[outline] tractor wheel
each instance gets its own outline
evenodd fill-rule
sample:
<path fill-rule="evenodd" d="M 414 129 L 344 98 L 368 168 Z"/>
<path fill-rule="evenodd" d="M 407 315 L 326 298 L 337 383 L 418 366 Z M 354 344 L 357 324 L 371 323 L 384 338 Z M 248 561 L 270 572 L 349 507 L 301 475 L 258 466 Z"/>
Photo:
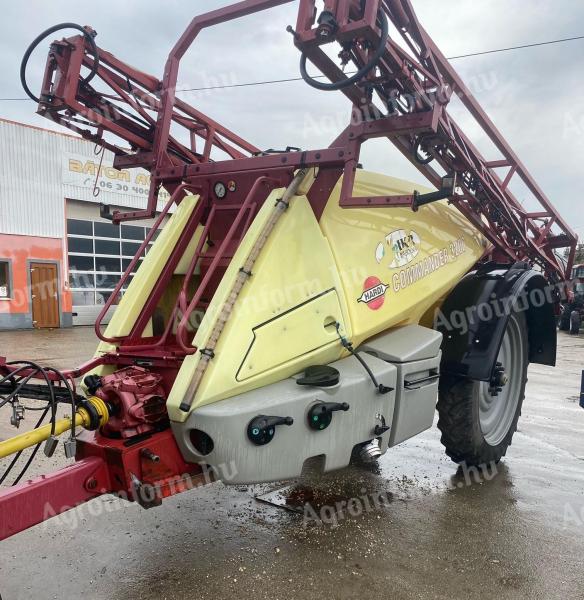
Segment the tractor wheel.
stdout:
<path fill-rule="evenodd" d="M 560 331 L 569 331 L 570 329 L 571 315 L 571 311 L 569 307 L 565 306 L 562 310 L 558 322 L 558 327 Z"/>
<path fill-rule="evenodd" d="M 438 407 L 439 417 L 438 426 L 442 434 L 441 441 L 446 449 L 446 453 L 455 463 L 464 463 L 468 466 L 477 466 L 499 461 L 504 456 L 516 430 L 524 397 L 527 378 L 528 356 L 528 340 L 525 316 L 523 313 L 512 313 L 509 318 L 497 359 L 497 374 L 491 382 L 474 381 L 465 378 L 444 376 L 440 382 Z"/>
<path fill-rule="evenodd" d="M 581 316 L 579 311 L 575 310 L 571 312 L 570 319 L 570 334 L 574 335 L 578 335 L 580 330 L 582 321 Z"/>

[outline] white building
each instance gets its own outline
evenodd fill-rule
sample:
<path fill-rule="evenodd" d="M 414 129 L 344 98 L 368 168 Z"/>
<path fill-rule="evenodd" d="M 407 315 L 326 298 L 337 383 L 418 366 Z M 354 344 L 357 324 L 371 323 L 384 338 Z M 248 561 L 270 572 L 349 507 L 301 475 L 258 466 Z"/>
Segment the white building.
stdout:
<path fill-rule="evenodd" d="M 0 119 L 0 329 L 43 327 L 65 327 L 78 324 L 92 324 L 144 239 L 152 221 L 138 221 L 115 225 L 100 216 L 100 203 L 123 210 L 145 208 L 149 185 L 149 174 L 143 169 L 113 170 L 113 154 L 105 149 L 103 157 L 93 143 L 76 136 Z"/>

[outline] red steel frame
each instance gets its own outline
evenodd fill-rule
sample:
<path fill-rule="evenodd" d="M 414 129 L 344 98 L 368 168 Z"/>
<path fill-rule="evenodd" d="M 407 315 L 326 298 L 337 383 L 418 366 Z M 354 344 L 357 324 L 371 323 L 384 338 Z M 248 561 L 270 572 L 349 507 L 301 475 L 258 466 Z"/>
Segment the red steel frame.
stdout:
<path fill-rule="evenodd" d="M 97 432 L 81 432 L 77 438 L 78 449 L 75 463 L 55 472 L 0 490 L 0 540 L 4 539 L 103 494 L 114 493 L 125 499 L 138 502 L 146 508 L 158 505 L 164 498 L 214 481 L 215 475 L 203 465 L 185 463 L 175 442 L 172 431 L 168 429 L 128 444 L 123 440 L 105 438 Z M 150 459 L 151 455 L 159 459 L 155 462 Z"/>
<path fill-rule="evenodd" d="M 416 18 L 410 0 L 367 0 L 362 11 L 359 0 L 325 0 L 325 7 L 336 23 L 332 37 L 340 42 L 360 41 L 349 49 L 354 62 L 361 68 L 380 41 L 378 18 L 382 10 L 402 38 L 403 46 L 390 37 L 376 69 L 360 83 L 341 90 L 353 104 L 353 122 L 325 149 L 265 153 L 175 96 L 180 61 L 202 29 L 288 3 L 292 0 L 247 0 L 194 18 L 169 55 L 162 80 L 135 69 L 100 48 L 95 80 L 109 88 L 107 93 L 80 82 L 81 68 L 96 65 L 83 35 L 52 43 L 48 56 L 38 112 L 114 152 L 116 168 L 144 167 L 151 172 L 152 180 L 146 209 L 112 215 L 114 222 L 155 217 L 160 186 L 170 191 L 171 198 L 157 220 L 157 225 L 190 192 L 202 196 L 129 336 L 108 339 L 101 331 L 101 320 L 128 278 L 153 234 L 146 239 L 96 323 L 96 333 L 101 339 L 115 343 L 118 349 L 64 373 L 72 381 L 99 365 L 108 364 L 124 367 L 145 356 L 169 389 L 184 357 L 198 350 L 189 343 L 189 321 L 194 309 L 205 307 L 236 248 L 271 189 L 288 185 L 298 167 L 315 167 L 320 171 L 308 198 L 319 218 L 333 188 L 342 175 L 341 207 L 411 206 L 413 197 L 354 197 L 352 191 L 362 143 L 373 138 L 387 138 L 438 188 L 443 177 L 435 167 L 414 161 L 415 148 L 423 143 L 444 174 L 458 174 L 458 189 L 449 199 L 493 244 L 491 258 L 506 262 L 528 260 L 540 266 L 551 281 L 565 279 L 573 261 L 577 239 Z M 46 519 L 45 503 L 50 502 L 54 514 L 105 492 L 121 492 L 135 498 L 134 478 L 155 483 L 161 497 L 189 487 L 186 482 L 200 477 L 200 466 L 185 464 L 168 429 L 130 446 L 94 433 L 82 434 L 75 466 L 0 492 L 0 539 Z M 320 47 L 330 39 L 315 22 L 315 0 L 300 0 L 294 43 L 322 73 L 335 83 L 346 76 Z M 149 340 L 141 336 L 198 224 L 205 227 L 165 330 Z M 502 156 L 492 160 L 485 159 L 445 109 L 455 93 Z M 508 188 L 514 178 L 520 178 L 541 208 L 527 211 Z M 230 180 L 236 189 L 224 204 L 212 194 L 215 183 Z M 165 458 L 158 472 L 144 464 L 144 448 Z M 187 289 L 197 265 L 202 265 L 203 278 L 191 299 Z M 566 266 L 554 254 L 558 248 L 570 249 Z M 207 238 L 219 242 L 219 246 L 203 248 Z M 12 368 L 0 362 L 0 372 L 7 373 Z M 501 168 L 509 169 L 503 179 L 495 171 Z M 381 98 L 381 110 L 375 103 L 373 97 Z"/>
<path fill-rule="evenodd" d="M 39 112 L 116 151 L 115 167 L 143 166 L 150 170 L 153 178 L 147 209 L 114 216 L 117 221 L 155 215 L 158 190 L 162 184 L 172 192 L 182 181 L 205 186 L 208 198 L 213 178 L 271 170 L 289 173 L 300 165 L 316 166 L 325 171 L 341 167 L 344 175 L 341 206 L 387 206 L 408 204 L 409 199 L 373 198 L 361 199 L 352 197 L 354 174 L 363 141 L 375 137 L 387 137 L 438 188 L 443 177 L 430 165 L 420 165 L 412 159 L 421 135 L 431 140 L 436 163 L 446 173 L 458 173 L 458 192 L 449 199 L 493 243 L 495 258 L 508 261 L 527 260 L 539 265 L 551 279 L 565 279 L 566 268 L 554 251 L 569 247 L 568 269 L 572 263 L 577 238 L 418 21 L 410 0 L 367 0 L 362 14 L 359 1 L 325 0 L 325 9 L 333 15 L 338 26 L 333 37 L 341 42 L 358 38 L 379 44 L 378 9 L 384 12 L 402 37 L 404 46 L 390 38 L 376 72 L 365 80 L 365 85 L 354 85 L 342 90 L 352 103 L 358 123 L 350 125 L 327 149 L 305 153 L 285 152 L 270 156 L 257 156 L 259 150 L 175 96 L 180 61 L 200 32 L 205 28 L 287 3 L 291 0 L 249 0 L 194 18 L 171 52 L 161 81 L 134 69 L 101 50 L 97 76 L 113 90 L 113 97 L 78 84 L 80 65 L 93 66 L 93 58 L 86 51 L 83 35 L 53 45 L 46 72 Z M 345 77 L 320 46 L 331 38 L 319 35 L 320 28 L 315 26 L 315 0 L 301 0 L 294 39 L 296 45 L 333 82 Z M 502 156 L 491 160 L 484 157 L 444 109 L 455 93 Z M 366 91 L 366 86 L 388 99 L 410 98 L 414 100 L 408 114 L 382 114 Z M 542 210 L 526 210 L 509 188 L 514 179 L 519 178 L 534 197 L 525 200 L 539 204 Z M 187 128 L 192 143 L 188 148 L 171 135 L 171 126 Z M 103 132 L 110 132 L 131 144 L 131 154 L 105 140 Z M 327 185 L 311 197 L 317 215 L 331 186 Z M 128 104 L 148 126 L 138 124 L 116 107 Z M 98 127 L 97 133 L 82 132 L 77 123 L 79 117 Z M 210 162 L 212 149 L 222 150 L 229 159 Z M 368 52 L 355 46 L 354 59 L 362 65 Z M 202 153 L 197 153 L 195 141 L 198 136 L 205 141 Z M 496 171 L 505 168 L 509 169 L 502 179 Z"/>

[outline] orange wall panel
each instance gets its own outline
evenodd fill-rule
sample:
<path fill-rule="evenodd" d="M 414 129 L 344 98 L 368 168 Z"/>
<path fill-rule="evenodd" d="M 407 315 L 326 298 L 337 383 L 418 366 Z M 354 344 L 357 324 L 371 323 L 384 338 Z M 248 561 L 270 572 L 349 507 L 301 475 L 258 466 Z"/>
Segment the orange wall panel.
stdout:
<path fill-rule="evenodd" d="M 36 260 L 57 262 L 59 266 L 59 298 L 61 312 L 71 312 L 71 295 L 68 289 L 66 266 L 63 255 L 63 244 L 62 239 L 0 234 L 0 258 L 6 258 L 11 260 L 12 278 L 12 299 L 0 301 L 0 312 L 9 313 L 29 313 L 31 309 L 30 304 L 30 294 L 28 278 L 28 266 L 27 261 Z"/>

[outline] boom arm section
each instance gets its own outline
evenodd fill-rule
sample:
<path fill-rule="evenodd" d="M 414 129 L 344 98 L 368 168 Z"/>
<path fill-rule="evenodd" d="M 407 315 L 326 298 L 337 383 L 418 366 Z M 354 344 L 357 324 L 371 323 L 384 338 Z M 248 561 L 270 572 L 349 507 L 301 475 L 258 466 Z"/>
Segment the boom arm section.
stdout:
<path fill-rule="evenodd" d="M 389 19 L 402 39 L 402 46 L 389 37 L 385 43 L 385 50 L 365 81 L 340 88 L 354 104 L 354 120 L 363 123 L 361 129 L 376 128 L 378 136 L 383 135 L 383 120 L 404 121 L 433 111 L 438 113 L 438 120 L 430 133 L 400 132 L 398 128 L 386 128 L 393 144 L 439 189 L 443 175 L 456 175 L 457 189 L 449 199 L 494 245 L 496 258 L 505 262 L 527 260 L 539 265 L 550 278 L 564 278 L 573 261 L 577 237 L 554 207 L 445 57 L 418 21 L 410 0 L 369 0 L 361 12 L 358 2 L 327 1 L 315 28 L 314 0 L 302 0 L 294 43 L 331 81 L 343 83 L 345 76 L 320 47 L 335 38 L 343 47 L 344 61 L 351 59 L 359 67 L 365 66 L 372 50 L 379 42 L 384 19 Z M 458 97 L 464 107 L 476 121 L 485 137 L 490 140 L 501 156 L 486 159 L 445 109 L 454 95 Z M 363 199 L 349 199 L 353 180 L 351 168 L 346 168 L 342 201 L 347 205 L 363 204 Z M 509 189 L 514 178 L 522 181 L 530 196 L 522 204 Z M 356 150 L 360 145 L 353 125 L 341 137 L 352 142 Z M 367 199 L 368 205 L 397 205 L 401 200 Z M 554 251 L 569 248 L 568 269 Z M 381 101 L 381 110 L 372 102 L 375 96 Z M 506 174 L 501 178 L 496 170 L 506 168 Z M 539 207 L 528 210 L 524 205 Z M 360 36 L 365 42 L 355 43 Z"/>
<path fill-rule="evenodd" d="M 150 217 L 155 213 L 159 188 L 164 183 L 171 193 L 181 184 L 180 168 L 187 164 L 199 164 L 210 161 L 211 152 L 215 149 L 232 159 L 248 157 L 258 152 L 257 148 L 182 100 L 174 97 L 172 110 L 168 118 L 168 127 L 173 126 L 177 131 L 169 134 L 164 148 L 156 156 L 154 152 L 157 136 L 157 119 L 162 110 L 163 103 L 160 98 L 163 85 L 161 81 L 124 63 L 105 50 L 98 48 L 98 58 L 87 52 L 85 36 L 77 36 L 65 40 L 53 42 L 49 54 L 38 111 L 42 115 L 115 152 L 115 168 L 145 167 L 148 171 L 160 164 L 177 171 L 174 177 L 153 180 L 145 211 L 116 215 L 117 221 Z M 96 80 L 108 87 L 107 92 L 99 91 L 81 79 L 80 73 L 82 65 L 95 68 Z M 124 141 L 130 146 L 121 146 Z"/>
<path fill-rule="evenodd" d="M 301 72 L 306 81 L 318 89 L 342 91 L 353 104 L 352 122 L 326 150 L 303 153 L 285 151 L 271 157 L 175 96 L 180 60 L 202 29 L 283 4 L 290 0 L 247 0 L 194 18 L 169 55 L 162 80 L 138 71 L 91 43 L 95 33 L 88 27 L 85 34 L 52 43 L 38 108 L 39 113 L 116 152 L 115 167 L 124 168 L 140 166 L 152 171 L 152 182 L 146 210 L 113 216 L 115 221 L 154 215 L 159 187 L 163 184 L 171 193 L 182 184 L 209 186 L 211 175 L 262 172 L 309 166 L 319 168 L 321 182 L 310 198 L 317 214 L 340 175 L 344 174 L 341 206 L 420 206 L 419 197 L 353 198 L 352 189 L 362 143 L 371 138 L 388 138 L 441 192 L 423 201 L 447 197 L 494 245 L 490 257 L 501 262 L 527 261 L 540 267 L 550 280 L 565 279 L 574 259 L 577 238 L 417 19 L 410 0 L 324 0 L 324 10 L 318 15 L 314 0 L 300 0 L 296 29 L 288 27 L 301 54 Z M 485 157 L 445 108 L 456 98 L 480 128 L 480 137 L 490 141 L 495 156 Z M 342 67 L 352 62 L 358 72 L 348 78 L 322 46 L 339 43 Z M 307 60 L 314 64 L 332 83 L 309 77 L 306 67 Z M 96 72 L 92 83 L 84 81 L 81 76 L 82 66 Z M 517 183 L 525 190 L 521 202 L 510 189 Z M 567 249 L 567 262 L 561 259 L 557 251 Z M 127 149 L 118 144 L 120 139 L 129 144 Z M 98 91 L 98 83 L 108 91 Z"/>

